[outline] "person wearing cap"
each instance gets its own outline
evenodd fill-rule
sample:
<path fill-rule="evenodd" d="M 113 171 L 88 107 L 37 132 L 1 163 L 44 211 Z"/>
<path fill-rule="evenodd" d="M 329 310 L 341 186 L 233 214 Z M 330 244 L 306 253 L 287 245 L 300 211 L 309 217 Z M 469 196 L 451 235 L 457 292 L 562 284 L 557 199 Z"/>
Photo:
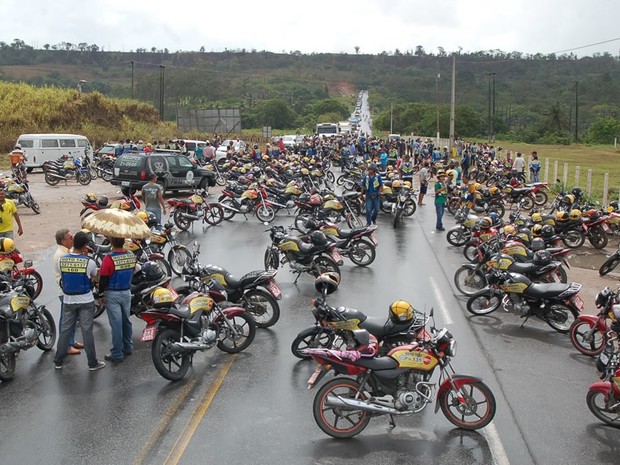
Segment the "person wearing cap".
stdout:
<path fill-rule="evenodd" d="M 447 199 L 447 186 L 445 182 L 446 176 L 445 172 L 442 170 L 437 171 L 437 180 L 435 183 L 435 197 L 436 219 L 436 230 L 441 231 L 445 230 L 442 220 Z"/>
<path fill-rule="evenodd" d="M 362 181 L 362 194 L 364 194 L 366 198 L 366 215 L 367 225 L 376 224 L 376 221 L 380 205 L 379 202 L 379 197 L 383 190 L 383 182 L 381 177 L 377 172 L 377 167 L 375 164 L 371 164 L 368 168 L 368 172 L 364 177 Z"/>

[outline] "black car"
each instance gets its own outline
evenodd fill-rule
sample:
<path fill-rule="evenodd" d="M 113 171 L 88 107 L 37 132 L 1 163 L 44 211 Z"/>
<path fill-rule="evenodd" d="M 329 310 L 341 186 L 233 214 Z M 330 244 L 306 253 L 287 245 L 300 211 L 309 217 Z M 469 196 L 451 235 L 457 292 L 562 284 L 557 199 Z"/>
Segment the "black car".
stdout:
<path fill-rule="evenodd" d="M 211 171 L 205 169 L 193 164 L 186 156 L 179 153 L 167 152 L 159 152 L 145 153 L 140 152 L 136 153 L 127 153 L 118 157 L 114 166 L 114 174 L 111 184 L 140 190 L 148 181 L 149 175 L 154 172 L 158 178 L 157 182 L 163 186 L 165 191 L 189 189 L 195 186 L 206 189 L 215 185 L 215 174 Z"/>

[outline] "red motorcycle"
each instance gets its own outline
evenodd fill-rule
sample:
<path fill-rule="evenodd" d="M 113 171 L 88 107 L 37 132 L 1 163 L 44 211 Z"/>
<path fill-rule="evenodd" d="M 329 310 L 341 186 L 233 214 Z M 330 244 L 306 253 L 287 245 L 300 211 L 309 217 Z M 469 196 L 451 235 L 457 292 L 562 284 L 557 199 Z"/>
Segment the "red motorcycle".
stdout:
<path fill-rule="evenodd" d="M 601 421 L 611 426 L 620 427 L 620 354 L 616 346 L 618 339 L 618 325 L 614 324 L 611 332 L 604 349 L 599 356 L 597 363 L 597 368 L 601 373 L 601 380 L 590 385 L 586 398 L 586 402 L 590 411 Z M 620 305 L 614 305 L 619 310 L 614 310 L 616 319 L 620 318 Z"/>
<path fill-rule="evenodd" d="M 222 194 L 219 199 L 220 204 L 224 210 L 224 219 L 228 220 L 233 218 L 237 213 L 246 216 L 247 213 L 254 212 L 259 221 L 266 223 L 272 222 L 275 217 L 275 211 L 268 198 L 268 195 L 265 188 L 257 183 L 253 183 L 243 193 L 239 195 L 228 189 L 223 190 Z"/>
<path fill-rule="evenodd" d="M 206 190 L 202 189 L 197 189 L 193 195 L 186 199 L 178 199 L 174 198 L 167 201 L 171 208 L 170 213 L 173 217 L 175 225 L 181 230 L 187 231 L 193 222 L 202 218 L 202 221 L 214 226 L 222 222 L 224 218 L 224 211 L 221 205 L 215 202 L 207 203 L 206 198 L 208 194 Z"/>
<path fill-rule="evenodd" d="M 13 280 L 18 280 L 21 276 L 25 277 L 25 286 L 29 295 L 32 300 L 36 299 L 41 293 L 43 286 L 43 280 L 40 274 L 34 269 L 32 260 L 24 260 L 21 254 L 18 250 L 14 250 L 11 254 L 0 256 L 0 272 L 10 274 Z M 23 262 L 23 265 L 20 269 L 17 265 Z"/>
<path fill-rule="evenodd" d="M 343 350 L 319 348 L 305 350 L 319 364 L 308 382 L 308 388 L 312 389 L 325 374 L 333 370 L 337 376 L 324 384 L 316 394 L 313 404 L 314 419 L 321 430 L 334 438 L 351 438 L 363 431 L 373 416 L 390 415 L 390 427 L 395 427 L 393 416 L 408 416 L 421 412 L 435 399 L 435 413 L 440 409 L 449 421 L 460 428 L 471 430 L 483 428 L 493 420 L 496 409 L 496 402 L 492 392 L 478 377 L 456 374 L 450 362 L 456 354 L 456 341 L 448 329 L 436 329 L 433 322 L 427 337 L 409 344 L 392 348 L 385 357 L 376 357 L 377 341 L 364 330 L 353 331 L 356 348 Z M 438 381 L 430 382 L 437 368 L 440 374 Z M 433 395 L 438 384 L 437 395 Z"/>
<path fill-rule="evenodd" d="M 619 288 L 613 291 L 608 287 L 604 287 L 597 295 L 595 300 L 595 304 L 599 311 L 597 315 L 590 315 L 580 314 L 577 319 L 572 325 L 570 329 L 570 333 L 571 341 L 575 348 L 584 355 L 593 356 L 599 355 L 603 350 L 607 343 L 609 335 L 609 327 L 607 320 L 609 319 L 613 325 L 616 320 L 613 311 L 614 306 L 620 304 Z"/>

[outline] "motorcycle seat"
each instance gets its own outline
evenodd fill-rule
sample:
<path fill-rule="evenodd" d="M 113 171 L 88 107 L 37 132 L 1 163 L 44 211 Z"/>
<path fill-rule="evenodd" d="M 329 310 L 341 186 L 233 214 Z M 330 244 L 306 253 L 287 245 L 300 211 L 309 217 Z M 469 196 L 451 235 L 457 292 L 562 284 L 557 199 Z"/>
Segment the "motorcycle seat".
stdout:
<path fill-rule="evenodd" d="M 298 244 L 299 249 L 302 254 L 309 254 L 313 253 L 316 249 L 315 245 L 306 243 L 300 241 Z"/>
<path fill-rule="evenodd" d="M 343 198 L 348 200 L 349 199 L 353 199 L 359 197 L 360 194 L 357 192 L 347 192 L 342 195 Z"/>
<path fill-rule="evenodd" d="M 333 245 L 337 248 L 343 248 L 346 244 L 348 240 L 348 239 L 340 237 L 332 236 L 327 236 L 332 245 Z"/>
<path fill-rule="evenodd" d="M 358 227 L 360 228 L 346 229 L 340 229 L 338 238 L 339 237 L 342 239 L 347 239 L 358 234 L 366 231 L 368 229 L 365 227 Z"/>
<path fill-rule="evenodd" d="M 570 284 L 554 283 L 534 283 L 527 289 L 526 293 L 529 297 L 544 298 L 550 298 L 558 296 L 570 288 Z"/>
<path fill-rule="evenodd" d="M 355 364 L 364 367 L 374 370 L 390 370 L 394 369 L 398 367 L 398 362 L 390 357 L 380 357 L 378 358 L 361 358 L 355 362 Z"/>
<path fill-rule="evenodd" d="M 189 318 L 191 314 L 190 313 L 189 307 L 188 305 L 184 305 L 178 306 L 174 305 L 172 306 L 171 306 L 168 313 L 174 315 L 178 316 L 185 319 Z"/>
<path fill-rule="evenodd" d="M 411 322 L 401 323 L 395 323 L 388 319 L 389 320 L 379 317 L 367 317 L 366 320 L 359 324 L 360 328 L 364 329 L 379 339 L 381 339 L 387 336 L 396 334 L 408 331 L 411 325 Z"/>
<path fill-rule="evenodd" d="M 106 245 L 93 243 L 88 246 L 94 251 L 92 252 L 101 253 L 106 253 L 110 251 L 112 247 L 110 244 L 104 244 Z"/>
<path fill-rule="evenodd" d="M 528 193 L 534 190 L 534 188 L 532 187 L 525 187 L 521 188 L 515 188 L 511 191 L 511 195 L 516 196 L 523 195 Z"/>
<path fill-rule="evenodd" d="M 519 262 L 515 262 L 509 267 L 509 271 L 512 272 L 522 274 L 527 274 L 538 271 L 540 267 L 530 262 L 521 263 Z"/>

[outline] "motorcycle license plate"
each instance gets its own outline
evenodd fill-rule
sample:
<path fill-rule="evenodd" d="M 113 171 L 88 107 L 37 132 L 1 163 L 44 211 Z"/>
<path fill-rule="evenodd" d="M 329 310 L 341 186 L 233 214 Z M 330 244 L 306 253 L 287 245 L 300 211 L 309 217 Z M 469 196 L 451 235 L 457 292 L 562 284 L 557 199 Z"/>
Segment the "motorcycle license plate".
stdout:
<path fill-rule="evenodd" d="M 605 231 L 608 232 L 610 228 L 609 227 L 606 223 L 602 223 L 602 226 Z"/>
<path fill-rule="evenodd" d="M 554 282 L 559 283 L 561 283 L 561 281 L 557 273 L 554 272 L 552 275 Z"/>
<path fill-rule="evenodd" d="M 322 365 L 318 365 L 315 370 L 314 372 L 309 379 L 307 383 L 308 385 L 308 389 L 312 389 L 317 381 L 321 375 L 323 370 L 323 366 Z"/>
<path fill-rule="evenodd" d="M 584 303 L 583 301 L 579 295 L 576 295 L 572 297 L 571 300 L 576 307 L 580 310 L 583 310 L 584 308 Z"/>
<path fill-rule="evenodd" d="M 375 246 L 378 246 L 378 241 L 374 233 L 371 233 L 370 236 L 371 241 L 372 241 Z"/>
<path fill-rule="evenodd" d="M 156 326 L 152 325 L 145 327 L 142 333 L 141 337 L 141 341 L 144 342 L 149 342 L 155 339 L 156 333 Z"/>
<path fill-rule="evenodd" d="M 268 289 L 275 298 L 279 300 L 281 298 L 282 294 L 281 290 L 278 285 L 274 282 L 272 280 L 267 286 Z"/>
<path fill-rule="evenodd" d="M 128 187 L 130 186 L 130 182 L 128 181 L 122 181 L 121 184 L 121 186 Z"/>
<path fill-rule="evenodd" d="M 336 250 L 332 250 L 330 253 L 331 256 L 333 260 L 337 263 L 339 263 L 341 260 L 342 262 L 342 255 Z"/>
<path fill-rule="evenodd" d="M 175 301 L 176 301 L 179 296 L 179 295 L 176 291 L 175 289 L 171 288 L 169 288 L 169 290 L 171 293 Z"/>
<path fill-rule="evenodd" d="M 599 356 L 599 360 L 601 363 L 602 364 L 606 366 L 609 362 L 609 357 L 606 352 L 602 352 Z"/>

